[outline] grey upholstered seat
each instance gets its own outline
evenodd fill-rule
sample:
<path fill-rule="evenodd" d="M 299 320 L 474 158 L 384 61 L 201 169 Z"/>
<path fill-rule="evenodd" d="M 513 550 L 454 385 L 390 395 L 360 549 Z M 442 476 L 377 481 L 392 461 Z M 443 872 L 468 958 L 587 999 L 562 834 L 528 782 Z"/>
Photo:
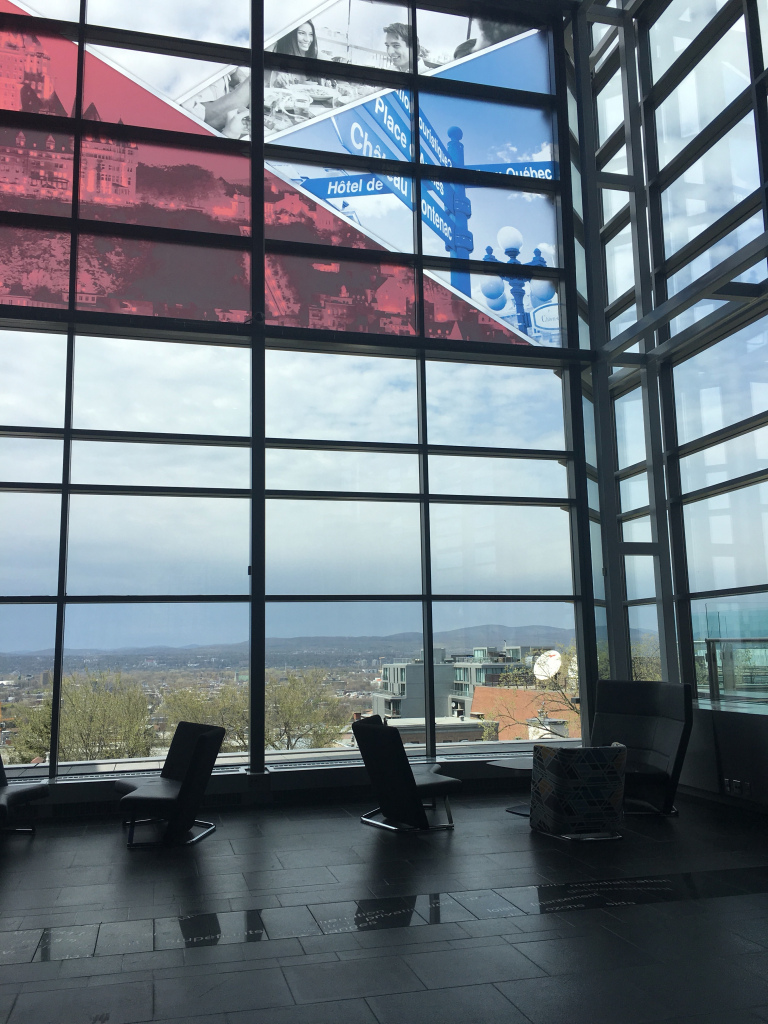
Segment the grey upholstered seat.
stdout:
<path fill-rule="evenodd" d="M 4 831 L 32 834 L 35 832 L 34 826 L 28 824 L 15 826 L 14 821 L 18 819 L 20 809 L 35 801 L 44 799 L 50 788 L 49 783 L 45 782 L 26 783 L 9 785 L 1 757 L 0 760 L 0 828 Z"/>

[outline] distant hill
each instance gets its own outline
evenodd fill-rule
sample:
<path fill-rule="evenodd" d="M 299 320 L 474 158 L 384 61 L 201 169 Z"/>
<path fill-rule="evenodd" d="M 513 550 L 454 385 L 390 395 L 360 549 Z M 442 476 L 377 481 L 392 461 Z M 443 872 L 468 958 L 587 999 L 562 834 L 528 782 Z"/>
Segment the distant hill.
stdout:
<path fill-rule="evenodd" d="M 268 637 L 265 642 L 267 667 L 359 667 L 362 660 L 372 665 L 377 659 L 409 659 L 418 657 L 423 645 L 421 632 L 405 632 L 388 635 Z M 78 648 L 65 650 L 65 670 L 71 670 L 84 662 L 93 662 L 104 667 L 146 667 L 147 660 L 168 667 L 210 662 L 244 668 L 248 654 L 248 641 L 233 644 L 186 645 L 182 647 L 163 645 L 114 649 Z M 575 637 L 572 629 L 540 624 L 517 626 L 486 624 L 438 632 L 434 639 L 435 646 L 445 647 L 448 655 L 469 653 L 477 646 L 501 646 L 505 643 L 527 647 L 549 648 L 566 647 L 574 643 Z M 0 654 L 0 672 L 13 669 L 39 673 L 43 667 L 50 667 L 54 652 L 49 650 Z M 633 637 L 645 634 L 646 630 L 630 630 Z M 598 630 L 598 640 L 605 640 L 605 629 Z"/>

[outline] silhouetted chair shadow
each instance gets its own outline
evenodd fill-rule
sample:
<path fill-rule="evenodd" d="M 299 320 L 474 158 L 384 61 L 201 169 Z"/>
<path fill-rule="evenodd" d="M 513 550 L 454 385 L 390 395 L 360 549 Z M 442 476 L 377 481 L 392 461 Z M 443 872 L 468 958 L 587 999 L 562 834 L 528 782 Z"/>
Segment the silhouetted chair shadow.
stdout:
<path fill-rule="evenodd" d="M 399 731 L 394 727 L 389 727 L 377 715 L 352 723 L 353 733 L 379 803 L 378 807 L 360 817 L 364 824 L 392 831 L 454 829 L 448 796 L 462 786 L 460 780 L 440 774 L 439 766 L 410 766 Z M 430 824 L 423 801 L 428 801 L 431 810 L 435 810 L 438 796 L 444 800 L 447 823 Z"/>
<path fill-rule="evenodd" d="M 131 849 L 171 844 L 188 845 L 198 842 L 215 830 L 214 823 L 199 820 L 195 818 L 226 732 L 220 727 L 179 721 L 159 777 L 118 780 L 115 785 L 119 792 L 126 793 L 119 802 L 129 828 L 127 846 Z M 159 821 L 167 823 L 161 840 L 149 842 L 134 842 L 134 827 Z M 194 827 L 203 828 L 202 832 L 190 836 Z"/>
<path fill-rule="evenodd" d="M 629 813 L 649 813 L 676 814 L 673 803 L 692 727 L 692 696 L 690 683 L 678 684 L 650 681 L 630 681 L 600 680 L 596 687 L 595 711 L 590 740 L 593 744 L 602 745 L 617 741 L 628 747 L 625 784 L 625 811 Z"/>
<path fill-rule="evenodd" d="M 624 792 L 624 774 L 627 752 L 623 745 L 579 747 L 559 747 L 537 744 L 533 748 L 533 764 L 531 790 L 530 823 L 532 829 L 562 838 L 577 840 L 622 838 L 616 830 L 621 823 Z"/>
<path fill-rule="evenodd" d="M 1 757 L 0 760 L 0 831 L 10 833 L 35 834 L 35 827 L 29 824 L 19 825 L 14 824 L 20 809 L 35 801 L 42 799 L 48 794 L 50 787 L 49 783 L 45 782 L 26 783 L 9 785 Z"/>

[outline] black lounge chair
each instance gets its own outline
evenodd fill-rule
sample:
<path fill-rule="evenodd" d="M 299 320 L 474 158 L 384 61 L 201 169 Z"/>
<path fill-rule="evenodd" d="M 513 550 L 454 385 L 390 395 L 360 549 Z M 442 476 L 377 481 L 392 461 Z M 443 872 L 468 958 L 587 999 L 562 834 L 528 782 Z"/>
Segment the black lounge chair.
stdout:
<path fill-rule="evenodd" d="M 0 760 L 0 831 L 35 835 L 35 827 L 29 824 L 21 825 L 13 824 L 19 809 L 35 801 L 42 799 L 49 793 L 50 785 L 46 782 L 38 782 L 9 785 L 1 757 Z"/>
<path fill-rule="evenodd" d="M 376 715 L 352 723 L 353 733 L 379 803 L 378 807 L 362 815 L 361 820 L 364 824 L 388 830 L 402 832 L 421 830 L 454 829 L 448 795 L 461 787 L 460 780 L 440 774 L 439 766 L 410 766 L 399 731 L 394 727 L 389 727 Z M 423 801 L 428 800 L 430 809 L 435 810 L 438 797 L 443 797 L 447 822 L 442 824 L 430 824 Z"/>
<path fill-rule="evenodd" d="M 624 808 L 626 813 L 659 813 L 667 815 L 676 813 L 673 803 L 692 727 L 692 697 L 690 684 L 678 684 L 650 681 L 630 681 L 601 680 L 597 683 L 594 719 L 589 742 L 596 746 L 620 742 L 627 747 Z"/>
<path fill-rule="evenodd" d="M 215 830 L 215 825 L 210 822 L 196 820 L 195 816 L 203 797 L 225 734 L 224 728 L 179 721 L 159 777 L 118 780 L 115 784 L 118 791 L 127 794 L 119 801 L 129 827 L 128 849 L 166 845 L 189 845 L 198 842 Z M 165 832 L 159 841 L 136 843 L 134 839 L 135 826 L 160 821 L 166 822 Z M 194 827 L 203 828 L 202 832 L 190 835 Z"/>

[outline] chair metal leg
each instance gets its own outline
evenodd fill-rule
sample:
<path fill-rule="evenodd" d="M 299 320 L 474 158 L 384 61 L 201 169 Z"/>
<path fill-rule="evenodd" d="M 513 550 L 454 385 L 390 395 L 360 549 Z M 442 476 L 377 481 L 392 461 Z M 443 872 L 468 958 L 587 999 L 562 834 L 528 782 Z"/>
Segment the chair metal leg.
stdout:
<path fill-rule="evenodd" d="M 389 831 L 400 832 L 413 832 L 445 830 L 454 830 L 454 825 L 448 798 L 446 795 L 444 799 L 447 823 L 431 824 L 424 830 L 414 826 L 391 824 L 385 820 L 381 821 L 375 819 L 375 815 L 380 814 L 382 810 L 378 807 L 362 815 L 360 819 L 363 824 Z M 431 810 L 436 810 L 436 797 L 424 804 Z"/>
<path fill-rule="evenodd" d="M 134 849 L 164 847 L 171 845 L 182 846 L 189 846 L 197 843 L 216 830 L 215 823 L 195 819 L 193 825 L 204 830 L 191 838 L 184 840 L 177 840 L 169 838 L 167 834 L 161 840 L 138 842 L 134 842 L 134 830 L 136 825 L 142 825 L 155 823 L 166 819 L 150 818 L 125 822 L 129 827 L 127 849 Z"/>
<path fill-rule="evenodd" d="M 36 830 L 34 826 L 21 826 L 17 827 L 13 826 L 1 827 L 0 832 L 5 833 L 11 833 L 35 835 L 36 834 Z"/>

